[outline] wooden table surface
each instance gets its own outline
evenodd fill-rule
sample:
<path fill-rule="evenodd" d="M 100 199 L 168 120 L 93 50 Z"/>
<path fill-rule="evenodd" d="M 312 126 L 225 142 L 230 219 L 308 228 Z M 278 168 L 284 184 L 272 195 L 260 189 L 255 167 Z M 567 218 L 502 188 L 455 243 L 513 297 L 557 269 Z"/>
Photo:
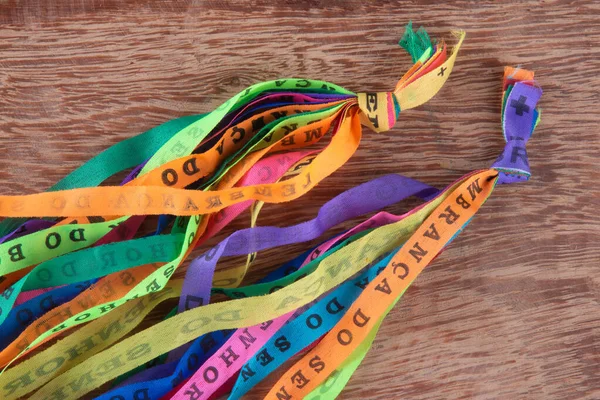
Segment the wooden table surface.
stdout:
<path fill-rule="evenodd" d="M 490 166 L 503 147 L 499 118 L 502 67 L 516 64 L 534 70 L 544 93 L 541 102 L 544 117 L 528 147 L 533 176 L 529 182 L 498 188 L 471 225 L 418 279 L 386 319 L 373 348 L 340 397 L 346 399 L 600 399 L 600 192 L 599 188 L 600 118 L 600 1 L 497 2 L 493 1 L 424 2 L 412 1 L 283 1 L 278 4 L 262 1 L 0 1 L 0 188 L 5 195 L 39 192 L 108 146 L 172 118 L 211 110 L 232 95 L 253 83 L 283 77 L 306 77 L 331 81 L 355 91 L 390 90 L 410 64 L 409 56 L 396 45 L 408 20 L 427 27 L 433 37 L 448 37 L 451 29 L 462 28 L 468 33 L 451 78 L 438 95 L 422 107 L 403 113 L 394 130 L 380 135 L 366 130 L 361 148 L 351 161 L 308 195 L 288 206 L 266 206 L 260 224 L 281 226 L 312 218 L 321 204 L 342 191 L 386 173 L 401 173 L 441 188 L 471 170 Z M 309 246 L 304 244 L 262 254 L 253 278 Z M 397 214 L 418 203 L 409 200 L 387 210 Z M 273 378 L 247 396 L 253 399 L 265 394 Z M 246 213 L 234 226 L 238 228 L 249 225 Z M 331 232 L 355 225 L 356 219 Z"/>

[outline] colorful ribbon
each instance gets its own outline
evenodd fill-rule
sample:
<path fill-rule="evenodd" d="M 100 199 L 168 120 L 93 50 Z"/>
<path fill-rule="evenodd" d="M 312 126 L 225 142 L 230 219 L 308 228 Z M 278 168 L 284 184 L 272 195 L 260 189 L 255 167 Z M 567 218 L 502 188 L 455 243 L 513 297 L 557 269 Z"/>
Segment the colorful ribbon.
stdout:
<path fill-rule="evenodd" d="M 26 196 L 6 196 L 0 199 L 2 209 L 11 210 L 8 215 L 53 215 L 90 214 L 89 208 L 97 215 L 137 214 L 143 197 L 148 207 L 152 207 L 152 195 L 161 197 L 156 213 L 172 212 L 183 197 L 187 214 L 213 212 L 248 198 L 275 198 L 278 189 L 280 196 L 275 201 L 292 199 L 305 192 L 346 161 L 358 144 L 360 136 L 356 104 L 348 91 L 323 82 L 303 80 L 281 80 L 254 86 L 239 94 L 216 110 L 172 136 L 145 164 L 137 177 L 121 186 L 77 189 Z M 123 273 L 115 272 L 100 280 L 84 293 L 41 317 L 0 353 L 0 363 L 4 364 L 32 349 L 64 329 L 89 321 L 115 309 L 126 301 L 161 289 L 201 237 L 207 226 L 208 219 L 196 217 L 188 219 L 187 226 L 176 223 L 171 234 L 181 234 L 184 239 L 180 247 L 181 239 L 172 236 L 165 246 L 180 248 L 176 257 L 162 266 L 142 264 L 151 261 L 162 261 L 171 254 L 157 260 L 141 258 L 139 248 L 155 249 L 160 240 L 144 247 L 151 238 L 137 239 L 138 249 L 128 247 L 131 241 L 117 244 L 124 251 L 119 254 L 131 254 L 132 262 L 141 264 Z M 336 120 L 336 133 L 331 142 L 299 175 L 279 183 L 228 189 L 258 160 L 269 152 L 302 146 L 318 141 Z M 410 108 L 431 97 L 448 78 L 429 71 L 431 66 L 445 59 L 445 47 L 439 47 L 432 56 L 421 61 L 404 77 L 395 93 L 401 106 Z M 91 243 L 107 233 L 102 229 L 93 237 L 89 227 L 111 228 L 128 223 L 127 216 L 82 227 L 56 225 L 49 229 L 68 229 L 69 239 L 62 239 L 68 232 L 40 231 L 38 242 L 44 237 L 44 245 L 57 253 L 41 252 L 48 259 L 71 251 L 64 243 L 73 245 L 88 239 Z M 292 88 L 321 91 L 338 97 L 334 99 L 305 96 L 309 104 L 271 108 L 257 115 L 249 114 L 252 106 L 265 106 L 273 95 L 264 93 L 268 89 L 288 90 Z M 43 262 L 43 258 L 32 260 L 22 243 L 11 244 L 10 271 L 27 268 L 34 263 Z M 212 172 L 223 178 L 206 180 L 203 187 L 216 185 L 223 197 L 212 192 L 172 188 L 189 185 Z M 18 294 L 33 278 L 29 275 L 16 281 L 4 291 L 5 307 L 14 302 Z M 206 136 L 210 139 L 200 144 L 214 151 L 180 157 L 182 152 L 190 152 Z M 91 199 L 107 200 L 101 208 L 86 200 Z M 68 203 L 74 199 L 80 211 L 75 213 Z M 451 70 L 456 52 L 444 64 Z M 242 150 L 237 157 L 237 164 L 232 164 L 236 147 Z M 59 213 L 41 211 L 46 203 L 47 210 L 61 208 Z M 36 203 L 35 212 L 25 204 L 30 200 Z M 425 85 L 424 93 L 414 92 L 419 85 Z M 135 202 L 129 202 L 127 193 L 135 195 Z M 152 171 L 158 160 L 162 160 L 163 165 Z M 217 132 L 208 137 L 209 128 L 215 128 Z M 245 133 L 254 129 L 255 137 Z M 313 106 L 320 107 L 320 111 L 311 111 Z M 126 229 L 126 233 L 135 233 L 135 229 Z M 414 95 L 403 98 L 405 91 Z M 147 215 L 154 212 L 147 210 L 141 214 Z M 157 252 L 162 257 L 164 247 Z M 111 200 L 111 193 L 115 193 L 117 197 Z M 100 198 L 93 195 L 102 192 Z"/>
<path fill-rule="evenodd" d="M 458 43 L 449 55 L 444 42 L 434 45 L 422 27 L 414 33 L 410 23 L 400 43 L 412 56 L 414 65 L 389 93 L 354 93 L 328 82 L 302 79 L 285 79 L 257 84 L 235 95 L 211 113 L 174 120 L 111 147 L 41 194 L 0 197 L 0 235 L 0 322 L 3 334 L 0 338 L 0 391 L 2 398 L 75 399 L 116 378 L 119 385 L 98 398 L 103 400 L 208 399 L 229 392 L 231 400 L 239 398 L 295 354 L 306 353 L 272 386 L 267 399 L 333 398 L 339 394 L 367 353 L 384 318 L 423 269 L 462 231 L 498 184 L 528 180 L 531 174 L 525 147 L 540 119 L 537 103 L 543 92 L 533 83 L 533 72 L 510 68 L 505 69 L 501 118 L 506 147 L 490 169 L 469 173 L 441 191 L 401 175 L 387 175 L 344 192 L 323 206 L 314 220 L 284 228 L 255 226 L 264 203 L 276 203 L 297 199 L 345 163 L 359 147 L 363 124 L 378 133 L 392 129 L 401 111 L 423 104 L 439 91 L 450 74 L 465 33 L 457 33 Z M 401 216 L 381 212 L 295 258 L 253 285 L 240 286 L 258 251 L 316 239 L 333 226 L 416 195 L 426 202 Z M 232 234 L 189 264 L 185 279 L 169 279 L 192 252 L 252 205 L 250 227 Z M 178 297 L 178 306 L 163 321 L 125 338 L 155 306 Z M 227 270 L 216 269 L 221 257 L 247 255 L 247 261 Z M 11 364 L 65 331 L 68 336 L 22 362 Z M 139 235 L 141 224 L 151 215 L 158 215 L 156 228 L 150 235 Z M 119 186 L 100 186 L 105 180 L 133 167 Z M 212 295 L 226 295 L 230 300 L 211 304 Z M 321 148 L 308 148 L 329 139 Z"/>

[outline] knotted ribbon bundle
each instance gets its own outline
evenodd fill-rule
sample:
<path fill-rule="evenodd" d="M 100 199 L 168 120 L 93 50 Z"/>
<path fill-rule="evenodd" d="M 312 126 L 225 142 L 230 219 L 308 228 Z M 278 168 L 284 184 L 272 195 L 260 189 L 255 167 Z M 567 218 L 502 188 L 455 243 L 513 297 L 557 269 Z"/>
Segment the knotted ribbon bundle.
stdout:
<path fill-rule="evenodd" d="M 387 129 L 393 124 L 399 112 L 422 104 L 434 95 L 448 78 L 464 35 L 459 32 L 459 42 L 448 57 L 445 44 L 433 45 L 423 29 L 415 33 L 409 25 L 401 42 L 410 52 L 415 63 L 399 82 L 394 93 L 383 96 L 357 95 L 331 83 L 302 79 L 284 79 L 255 85 L 239 93 L 209 114 L 176 120 L 143 134 L 144 140 L 131 140 L 106 151 L 56 185 L 49 192 L 22 196 L 0 196 L 0 215 L 12 217 L 62 217 L 52 225 L 36 220 L 26 223 L 7 237 L 0 250 L 0 271 L 4 276 L 0 289 L 0 322 L 4 322 L 21 291 L 78 283 L 80 293 L 58 306 L 14 316 L 13 320 L 35 320 L 23 330 L 13 328 L 0 355 L 0 365 L 5 366 L 62 331 L 92 320 L 112 311 L 128 301 L 163 289 L 176 269 L 193 250 L 224 226 L 217 218 L 204 217 L 234 205 L 251 201 L 280 202 L 297 198 L 345 163 L 357 148 L 362 134 L 360 119 L 379 130 Z M 321 140 L 331 130 L 331 142 L 315 156 L 308 158 L 298 173 L 279 182 L 264 183 L 255 181 L 259 172 L 250 173 L 252 166 L 269 154 L 304 148 Z M 147 157 L 119 186 L 95 186 L 123 168 L 113 166 L 110 162 L 124 152 L 133 152 L 144 146 L 151 148 L 143 151 Z M 134 238 L 145 216 L 162 213 L 155 236 Z M 238 286 L 245 273 L 238 271 L 226 271 L 214 278 L 225 286 Z M 185 296 L 183 308 L 200 305 L 208 293 Z M 159 234 L 170 224 L 171 215 L 181 216 L 172 222 L 170 235 Z M 15 220 L 5 220 L 4 227 L 14 224 Z M 238 184 L 245 178 L 249 185 Z"/>
<path fill-rule="evenodd" d="M 346 192 L 325 205 L 315 220 L 287 228 L 259 227 L 236 232 L 189 264 L 185 280 L 169 279 L 194 248 L 200 246 L 256 200 L 263 202 L 289 201 L 302 195 L 346 162 L 360 144 L 362 123 L 378 133 L 392 128 L 401 111 L 415 107 L 430 99 L 448 79 L 464 34 L 448 57 L 445 43 L 433 45 L 424 30 L 413 32 L 410 23 L 401 43 L 412 55 L 414 64 L 392 92 L 356 94 L 326 82 L 298 79 L 284 79 L 251 86 L 208 114 L 174 120 L 105 151 L 45 193 L 22 196 L 0 196 L 0 215 L 10 217 L 0 224 L 5 236 L 0 245 L 2 346 L 0 362 L 4 367 L 62 332 L 69 336 L 0 375 L 2 398 L 75 399 L 137 367 L 135 376 L 123 375 L 101 399 L 203 399 L 231 390 L 230 398 L 239 398 L 292 355 L 319 343 L 283 376 L 266 397 L 276 399 L 333 398 L 340 392 L 368 350 L 383 318 L 418 274 L 468 222 L 497 184 L 525 180 L 530 176 L 525 145 L 539 119 L 536 105 L 542 91 L 533 85 L 533 74 L 519 69 L 506 69 L 502 116 L 506 148 L 491 169 L 468 174 L 443 191 L 398 175 L 383 177 Z M 216 272 L 216 263 L 222 256 L 245 255 L 265 249 L 314 239 L 342 221 L 384 208 L 414 194 L 427 202 L 400 217 L 382 213 L 294 259 L 255 284 L 239 288 L 252 259 L 236 268 Z M 166 320 L 121 341 L 160 302 L 179 297 L 179 305 Z M 160 215 L 155 234 L 135 238 L 143 221 L 149 215 Z M 115 173 L 135 166 L 120 186 L 97 186 Z M 331 130 L 333 138 L 324 150 L 302 149 L 320 141 Z M 211 294 L 224 294 L 232 300 L 210 304 Z M 60 217 L 60 220 L 23 220 L 19 217 Z M 252 210 L 252 225 L 261 209 L 260 204 Z M 123 155 L 131 153 L 131 160 L 123 161 Z"/>

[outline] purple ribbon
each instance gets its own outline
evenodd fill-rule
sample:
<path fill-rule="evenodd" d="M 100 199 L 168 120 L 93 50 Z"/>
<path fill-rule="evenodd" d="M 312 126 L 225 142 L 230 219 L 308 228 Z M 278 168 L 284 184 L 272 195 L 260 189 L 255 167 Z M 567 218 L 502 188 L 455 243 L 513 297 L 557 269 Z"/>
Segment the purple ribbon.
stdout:
<path fill-rule="evenodd" d="M 36 232 L 54 226 L 55 222 L 43 220 L 31 220 L 26 222 L 20 226 L 16 230 L 1 238 L 0 239 L 0 244 L 10 240 L 24 236 L 28 234 Z"/>
<path fill-rule="evenodd" d="M 526 144 L 533 132 L 538 114 L 535 108 L 542 94 L 541 88 L 518 82 L 513 87 L 507 99 L 504 110 L 503 121 L 503 131 L 506 142 L 504 150 L 491 167 L 498 169 L 500 173 L 498 183 L 503 184 L 524 181 L 528 180 L 531 174 L 526 149 Z"/>
<path fill-rule="evenodd" d="M 316 218 L 290 227 L 259 227 L 246 229 L 235 232 L 201 256 L 193 260 L 188 268 L 183 285 L 179 306 L 179 312 L 208 303 L 215 268 L 219 259 L 224 256 L 244 255 L 270 248 L 312 240 L 320 236 L 329 229 L 347 220 L 372 212 L 379 210 L 414 195 L 426 199 L 438 193 L 437 189 L 413 179 L 398 175 L 392 174 L 381 177 L 360 185 L 340 194 L 321 207 Z M 226 286 L 233 282 L 215 282 L 215 286 Z"/>

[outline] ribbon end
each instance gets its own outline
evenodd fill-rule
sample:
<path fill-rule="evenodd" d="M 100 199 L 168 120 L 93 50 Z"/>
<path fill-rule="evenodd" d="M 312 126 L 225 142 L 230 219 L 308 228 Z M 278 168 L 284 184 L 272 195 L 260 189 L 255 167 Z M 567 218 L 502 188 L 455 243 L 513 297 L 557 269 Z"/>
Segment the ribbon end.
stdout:
<path fill-rule="evenodd" d="M 424 57 L 427 58 L 431 55 L 433 46 L 430 37 L 424 27 L 420 27 L 414 32 L 412 26 L 412 20 L 406 25 L 404 33 L 398 44 L 408 52 L 411 56 L 413 64 L 415 63 Z"/>

